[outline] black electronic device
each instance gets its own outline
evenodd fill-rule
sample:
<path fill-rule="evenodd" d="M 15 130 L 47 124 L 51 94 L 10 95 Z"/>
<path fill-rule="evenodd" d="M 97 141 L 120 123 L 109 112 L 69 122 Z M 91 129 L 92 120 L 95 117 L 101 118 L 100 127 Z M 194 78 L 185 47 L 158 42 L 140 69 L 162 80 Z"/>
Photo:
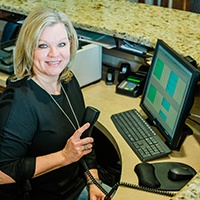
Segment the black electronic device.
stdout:
<path fill-rule="evenodd" d="M 121 63 L 119 71 L 118 80 L 119 83 L 126 79 L 131 73 L 131 67 L 129 63 Z"/>
<path fill-rule="evenodd" d="M 145 77 L 141 76 L 138 76 L 137 74 L 133 74 L 129 76 L 126 79 L 121 82 L 117 84 L 116 89 L 116 93 L 117 93 L 133 97 L 137 97 L 141 95 L 143 90 L 145 81 Z"/>
<path fill-rule="evenodd" d="M 166 141 L 166 143 L 170 149 L 179 150 L 181 145 L 185 138 L 188 134 L 192 134 L 192 130 L 185 124 L 185 121 L 188 116 L 194 101 L 195 92 L 197 83 L 199 79 L 199 71 L 194 67 L 183 57 L 174 50 L 163 41 L 162 40 L 158 40 L 151 65 L 148 73 L 141 101 L 140 106 L 147 116 L 149 121 L 154 124 Z"/>
<path fill-rule="evenodd" d="M 99 110 L 91 106 L 87 106 L 85 109 L 84 116 L 83 114 L 82 122 L 81 124 L 83 125 L 88 122 L 90 123 L 90 127 L 85 131 L 81 137 L 81 138 L 90 137 L 91 137 L 93 127 L 99 116 L 100 112 Z M 90 172 L 88 167 L 83 157 L 82 159 L 81 157 L 80 161 L 85 171 L 85 172 L 94 184 L 106 195 L 108 194 L 107 192 L 102 186 L 93 176 Z"/>
<path fill-rule="evenodd" d="M 146 78 L 149 70 L 149 65 L 141 65 L 137 71 L 134 73 L 138 76 L 141 76 Z"/>
<path fill-rule="evenodd" d="M 114 84 L 115 76 L 115 69 L 113 68 L 108 68 L 106 78 L 106 84 L 109 85 L 113 85 Z"/>
<path fill-rule="evenodd" d="M 149 66 L 143 65 L 142 64 L 136 72 L 131 72 L 129 69 L 124 69 L 124 72 L 126 72 L 126 74 L 120 76 L 120 73 L 118 80 L 119 82 L 116 87 L 116 93 L 117 93 L 133 97 L 137 97 L 141 95 L 143 91 L 146 78 L 147 74 L 148 74 Z M 125 62 L 121 67 L 120 69 L 121 75 L 124 67 L 125 68 L 126 68 Z"/>
<path fill-rule="evenodd" d="M 190 167 L 183 166 L 181 167 L 175 167 L 170 169 L 168 173 L 168 176 L 170 180 L 176 181 L 180 181 L 190 179 L 192 179 L 196 173 L 196 171 Z"/>
<path fill-rule="evenodd" d="M 90 127 L 84 132 L 81 138 L 90 137 L 91 137 L 92 130 L 94 125 L 98 118 L 100 114 L 100 111 L 97 109 L 93 107 L 89 106 L 87 106 L 84 113 L 82 120 L 82 123 L 81 124 L 83 125 L 88 122 L 90 123 Z"/>
<path fill-rule="evenodd" d="M 111 118 L 117 129 L 121 135 L 140 160 L 144 162 L 156 159 L 167 156 L 171 151 L 168 147 L 164 142 L 149 125 L 141 115 L 136 109 L 131 109 L 133 110 L 128 110 L 123 112 L 117 113 L 112 115 Z"/>

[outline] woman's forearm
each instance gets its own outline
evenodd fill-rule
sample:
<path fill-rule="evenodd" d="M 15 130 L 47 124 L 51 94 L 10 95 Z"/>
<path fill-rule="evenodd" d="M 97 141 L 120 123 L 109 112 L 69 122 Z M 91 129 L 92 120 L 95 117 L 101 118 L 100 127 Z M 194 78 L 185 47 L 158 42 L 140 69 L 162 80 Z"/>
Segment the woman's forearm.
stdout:
<path fill-rule="evenodd" d="M 68 164 L 67 160 L 63 158 L 65 157 L 63 156 L 62 155 L 62 151 L 58 151 L 58 152 L 42 156 L 40 156 L 36 158 L 35 167 L 35 171 L 33 177 L 34 178 L 46 173 L 47 173 L 63 166 Z M 0 184 L 6 184 L 15 183 L 16 181 L 12 178 L 6 172 L 0 171 Z"/>
<path fill-rule="evenodd" d="M 0 171 L 0 185 L 4 184 L 8 184 L 16 182 L 11 178 L 11 177 L 4 173 L 5 172 Z"/>
<path fill-rule="evenodd" d="M 62 151 L 59 151 L 57 152 L 42 156 L 36 158 L 36 165 L 35 172 L 33 178 L 37 177 L 44 174 L 59 168 L 67 165 L 71 163 L 67 161 L 64 155 L 62 155 Z"/>

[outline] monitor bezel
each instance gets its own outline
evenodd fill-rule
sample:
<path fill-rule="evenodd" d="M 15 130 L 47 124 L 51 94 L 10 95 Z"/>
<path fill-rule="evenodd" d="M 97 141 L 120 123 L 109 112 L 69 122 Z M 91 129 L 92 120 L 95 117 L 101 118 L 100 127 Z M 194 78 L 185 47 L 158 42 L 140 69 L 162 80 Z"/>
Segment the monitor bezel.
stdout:
<path fill-rule="evenodd" d="M 179 150 L 185 138 L 188 134 L 189 133 L 191 133 L 191 129 L 187 126 L 185 122 L 188 116 L 193 105 L 195 93 L 196 86 L 199 79 L 199 71 L 187 61 L 184 57 L 179 54 L 174 50 L 167 44 L 162 40 L 158 39 L 155 50 L 151 65 L 150 66 L 143 92 L 140 103 L 140 106 L 147 116 L 149 121 L 156 127 L 162 136 L 165 140 L 165 142 L 170 149 L 173 150 Z M 192 73 L 192 75 L 190 79 L 190 83 L 187 94 L 186 95 L 182 109 L 183 111 L 185 111 L 180 113 L 176 128 L 173 139 L 170 139 L 165 132 L 164 127 L 163 129 L 162 124 L 159 123 L 157 119 L 155 119 L 151 112 L 147 109 L 145 104 L 144 103 L 145 98 L 147 91 L 148 86 L 151 75 L 155 66 L 154 64 L 156 61 L 156 57 L 159 49 L 159 45 L 160 46 L 165 49 L 179 62 L 184 66 Z"/>

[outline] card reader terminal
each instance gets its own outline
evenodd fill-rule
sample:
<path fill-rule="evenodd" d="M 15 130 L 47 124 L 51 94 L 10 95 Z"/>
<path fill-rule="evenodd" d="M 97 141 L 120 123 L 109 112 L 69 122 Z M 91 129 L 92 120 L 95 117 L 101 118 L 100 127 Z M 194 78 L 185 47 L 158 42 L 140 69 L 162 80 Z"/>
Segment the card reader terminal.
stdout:
<path fill-rule="evenodd" d="M 144 77 L 140 77 L 135 75 L 131 75 L 117 85 L 116 88 L 116 93 L 122 94 L 133 97 L 137 97 L 141 95 L 143 90 L 145 80 Z"/>

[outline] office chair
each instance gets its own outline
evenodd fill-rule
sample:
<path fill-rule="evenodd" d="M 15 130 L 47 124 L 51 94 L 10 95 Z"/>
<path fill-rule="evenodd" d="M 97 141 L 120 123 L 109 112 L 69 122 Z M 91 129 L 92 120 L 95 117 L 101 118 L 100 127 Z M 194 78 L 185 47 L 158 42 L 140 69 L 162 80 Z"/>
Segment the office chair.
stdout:
<path fill-rule="evenodd" d="M 1 43 L 4 42 L 8 41 L 15 38 L 18 32 L 19 28 L 19 24 L 11 22 L 7 22 L 4 27 L 1 40 Z"/>

